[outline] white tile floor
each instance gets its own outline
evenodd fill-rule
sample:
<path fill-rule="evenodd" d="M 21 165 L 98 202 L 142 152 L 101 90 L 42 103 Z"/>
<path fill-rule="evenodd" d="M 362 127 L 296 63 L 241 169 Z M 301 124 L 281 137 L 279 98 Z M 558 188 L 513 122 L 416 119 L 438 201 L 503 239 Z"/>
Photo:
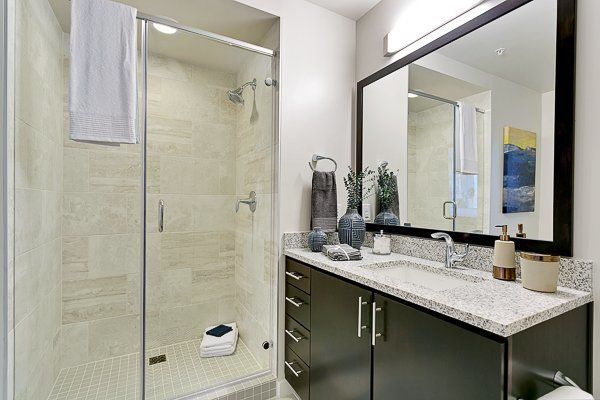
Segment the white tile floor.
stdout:
<path fill-rule="evenodd" d="M 199 358 L 200 340 L 187 341 L 150 350 L 147 356 L 151 357 L 160 354 L 166 354 L 168 361 L 146 367 L 146 399 L 151 400 L 170 399 L 259 372 L 262 368 L 240 338 L 234 354 L 226 357 L 206 358 Z M 61 371 L 47 400 L 139 400 L 139 357 L 137 353 L 123 356 L 102 360 L 61 370 Z"/>

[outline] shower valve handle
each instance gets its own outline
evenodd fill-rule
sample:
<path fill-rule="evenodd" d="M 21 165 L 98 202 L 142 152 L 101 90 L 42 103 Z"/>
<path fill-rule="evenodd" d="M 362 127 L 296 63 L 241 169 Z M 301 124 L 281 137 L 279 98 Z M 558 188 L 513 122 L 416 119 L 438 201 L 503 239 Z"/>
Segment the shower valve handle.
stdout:
<path fill-rule="evenodd" d="M 256 197 L 256 193 L 253 191 L 251 191 L 248 198 L 244 199 L 238 199 L 236 203 L 236 212 L 240 211 L 239 210 L 239 207 L 241 203 L 249 206 L 251 212 L 254 213 L 256 210 L 257 204 Z"/>

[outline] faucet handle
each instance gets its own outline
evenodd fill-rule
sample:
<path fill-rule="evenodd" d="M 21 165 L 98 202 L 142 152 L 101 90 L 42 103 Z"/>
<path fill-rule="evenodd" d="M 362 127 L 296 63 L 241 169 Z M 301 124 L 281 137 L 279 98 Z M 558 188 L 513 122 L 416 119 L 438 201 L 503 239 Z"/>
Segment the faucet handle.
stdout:
<path fill-rule="evenodd" d="M 456 257 L 460 259 L 461 261 L 466 257 L 467 257 L 470 251 L 470 244 L 466 244 L 465 248 L 465 252 L 461 254 L 459 253 L 456 254 Z"/>

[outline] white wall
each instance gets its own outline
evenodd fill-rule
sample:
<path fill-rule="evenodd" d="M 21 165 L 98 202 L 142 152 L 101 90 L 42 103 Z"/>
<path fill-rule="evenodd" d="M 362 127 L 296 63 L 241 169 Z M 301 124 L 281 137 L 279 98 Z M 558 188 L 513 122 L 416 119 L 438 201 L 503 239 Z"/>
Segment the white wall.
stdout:
<path fill-rule="evenodd" d="M 600 98 L 597 94 L 600 89 L 600 77 L 597 72 L 597 67 L 600 63 L 600 54 L 596 40 L 600 35 L 600 26 L 597 22 L 600 12 L 600 3 L 596 0 L 579 0 L 577 19 L 576 104 L 575 151 L 574 246 L 574 257 L 594 260 L 596 274 L 600 267 L 600 249 L 599 243 L 600 211 L 597 206 L 600 195 L 600 158 L 597 154 L 600 147 L 600 136 L 597 132 L 597 118 L 600 107 Z M 393 27 L 399 16 L 413 4 L 422 0 L 384 0 L 359 20 L 357 26 L 357 78 L 361 79 L 391 63 L 395 60 L 383 57 L 382 46 L 384 36 Z M 594 378 L 595 396 L 600 397 L 600 351 L 594 353 Z M 595 307 L 594 348 L 600 349 L 600 307 Z M 596 297 L 600 297 L 600 282 L 595 278 L 594 293 Z"/>
<path fill-rule="evenodd" d="M 281 17 L 280 91 L 281 95 L 280 105 L 281 209 L 281 232 L 310 230 L 310 193 L 312 174 L 307 164 L 314 153 L 334 158 L 338 164 L 337 184 L 338 190 L 338 202 L 344 210 L 346 201 L 342 178 L 351 162 L 353 115 L 352 101 L 355 84 L 355 52 L 356 26 L 354 21 L 303 0 L 237 0 L 240 2 Z M 322 169 L 331 168 L 325 160 Z"/>
<path fill-rule="evenodd" d="M 548 215 L 553 216 L 554 164 L 554 151 L 555 91 L 553 90 L 542 94 L 541 99 L 542 114 L 541 129 L 541 133 L 538 139 L 538 171 L 543 171 L 537 184 L 536 200 L 538 203 L 539 214 L 544 216 Z M 543 240 L 552 240 L 553 234 L 553 218 L 540 218 L 538 237 Z"/>
<path fill-rule="evenodd" d="M 600 158 L 597 153 L 600 148 L 600 136 L 598 132 L 598 113 L 600 109 L 600 99 L 598 95 L 600 88 L 600 77 L 597 72 L 600 64 L 600 56 L 597 39 L 600 35 L 600 26 L 597 21 L 600 14 L 600 3 L 596 0 L 579 0 L 577 15 L 576 98 L 575 157 L 574 240 L 574 257 L 594 260 L 594 297 L 600 299 L 600 283 L 598 277 L 600 266 L 600 250 L 599 241 L 600 213 L 598 202 L 600 195 Z M 594 313 L 594 396 L 600 398 L 600 307 L 596 306 Z"/>
<path fill-rule="evenodd" d="M 407 179 L 408 175 L 407 162 L 408 155 L 407 151 L 408 117 L 408 68 L 403 68 L 366 87 L 363 94 L 363 133 L 370 139 L 363 142 L 363 167 L 369 166 L 374 172 L 382 162 L 387 161 L 390 171 L 399 171 L 398 182 L 400 222 L 408 222 L 407 201 Z M 374 220 L 376 214 L 375 199 L 375 192 L 362 205 L 370 204 L 371 220 Z"/>

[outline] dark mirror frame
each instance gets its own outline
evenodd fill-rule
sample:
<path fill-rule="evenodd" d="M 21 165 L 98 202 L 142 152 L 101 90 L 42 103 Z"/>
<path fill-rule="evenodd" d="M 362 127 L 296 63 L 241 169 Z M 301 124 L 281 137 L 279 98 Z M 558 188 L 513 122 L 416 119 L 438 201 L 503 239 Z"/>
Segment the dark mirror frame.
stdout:
<path fill-rule="evenodd" d="M 513 238 L 517 250 L 559 255 L 571 257 L 573 253 L 573 203 L 574 169 L 574 123 L 575 101 L 575 46 L 576 24 L 576 0 L 557 0 L 557 26 L 555 86 L 555 133 L 554 168 L 553 241 Z M 511 12 L 533 0 L 507 0 L 464 24 L 378 71 L 357 83 L 356 169 L 360 171 L 363 167 L 363 89 L 368 85 L 406 66 L 428 54 Z M 382 225 L 367 223 L 367 231 L 378 231 L 383 230 L 388 233 L 427 238 L 436 230 L 412 227 Z M 493 246 L 498 236 L 450 231 L 444 231 L 451 235 L 454 241 L 484 246 Z"/>

